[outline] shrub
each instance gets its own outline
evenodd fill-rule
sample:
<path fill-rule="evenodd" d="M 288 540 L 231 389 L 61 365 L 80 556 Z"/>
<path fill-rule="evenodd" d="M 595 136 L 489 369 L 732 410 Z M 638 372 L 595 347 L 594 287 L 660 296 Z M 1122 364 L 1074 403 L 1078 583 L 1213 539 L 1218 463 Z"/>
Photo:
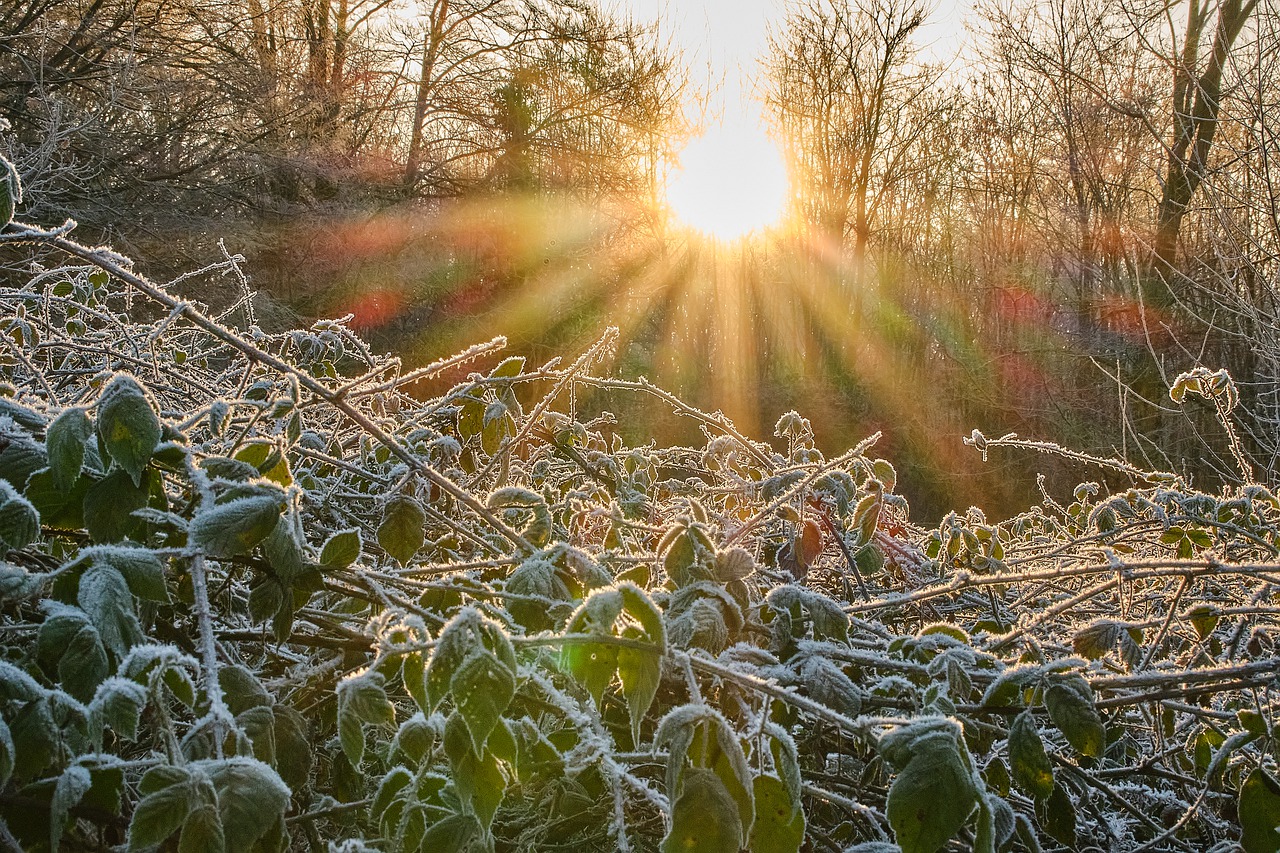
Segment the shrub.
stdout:
<path fill-rule="evenodd" d="M 13 221 L 0 242 L 59 250 L 69 261 L 1 294 L 4 396 L 0 401 L 0 637 L 0 807 L 6 843 L 25 848 L 447 850 L 863 850 L 1218 849 L 1277 850 L 1275 583 L 1280 501 L 1259 483 L 1205 495 L 1172 477 L 1112 463 L 1133 485 L 1108 493 L 1092 483 L 999 524 L 972 508 L 927 531 L 911 526 L 890 462 L 872 456 L 875 437 L 832 459 L 815 449 L 807 420 L 793 412 L 777 422 L 777 447 L 741 436 L 723 416 L 697 411 L 646 381 L 601 376 L 613 331 L 574 361 L 531 367 L 492 341 L 415 371 L 371 351 L 339 320 L 279 335 L 229 327 L 135 273 L 122 257 Z M 581 415 L 577 395 L 600 388 L 653 396 L 704 427 L 704 447 L 625 446 L 610 418 Z M 428 400 L 411 394 L 416 382 L 476 370 Z M 1229 378 L 1186 380 L 1181 393 L 1224 394 Z M 983 453 L 1012 441 L 973 435 Z"/>

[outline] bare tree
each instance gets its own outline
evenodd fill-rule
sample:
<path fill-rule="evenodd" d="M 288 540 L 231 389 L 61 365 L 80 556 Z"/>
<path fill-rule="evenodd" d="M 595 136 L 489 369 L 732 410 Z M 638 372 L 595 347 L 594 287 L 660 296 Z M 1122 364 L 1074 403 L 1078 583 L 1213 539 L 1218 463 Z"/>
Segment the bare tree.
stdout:
<path fill-rule="evenodd" d="M 855 255 L 864 254 L 872 231 L 878 195 L 902 179 L 911 167 L 909 153 L 923 126 L 919 121 L 907 121 L 911 107 L 936 85 L 937 74 L 911 65 L 915 52 L 911 39 L 925 19 L 925 6 L 918 0 L 805 0 L 790 7 L 781 29 L 771 33 L 768 104 L 785 144 L 797 184 L 802 214 L 829 235 L 841 239 L 851 231 Z"/>

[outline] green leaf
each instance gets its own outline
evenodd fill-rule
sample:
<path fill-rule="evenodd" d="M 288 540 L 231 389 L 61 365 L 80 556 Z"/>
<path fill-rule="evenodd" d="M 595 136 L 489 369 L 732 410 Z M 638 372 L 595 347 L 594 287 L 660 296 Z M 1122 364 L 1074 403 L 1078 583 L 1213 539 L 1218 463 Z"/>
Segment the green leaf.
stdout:
<path fill-rule="evenodd" d="M 450 687 L 457 703 L 458 711 L 470 734 L 475 752 L 480 754 L 490 733 L 515 694 L 515 673 L 489 649 L 478 648 L 471 651 L 453 674 Z"/>
<path fill-rule="evenodd" d="M 617 670 L 619 651 L 616 647 L 603 643 L 571 643 L 562 648 L 561 657 L 562 665 L 585 687 L 598 708 L 605 691 L 611 683 Z"/>
<path fill-rule="evenodd" d="M 38 537 L 40 529 L 40 518 L 33 505 L 7 482 L 0 480 L 0 546 L 12 549 L 24 548 Z"/>
<path fill-rule="evenodd" d="M 235 717 L 236 726 L 247 736 L 252 748 L 252 754 L 256 759 L 274 767 L 277 755 L 277 748 L 275 740 L 275 718 L 271 707 L 260 706 L 248 709 Z"/>
<path fill-rule="evenodd" d="M 200 510 L 192 520 L 189 532 L 190 542 L 212 557 L 229 557 L 247 552 L 264 539 L 274 530 L 284 509 L 283 499 L 270 495 L 254 495 L 235 499 Z"/>
<path fill-rule="evenodd" d="M 375 671 L 367 671 L 359 675 L 345 679 L 338 686 L 338 701 L 360 720 L 376 725 L 390 726 L 394 724 L 394 707 L 386 695 L 383 675 Z"/>
<path fill-rule="evenodd" d="M 0 789 L 4 788 L 10 779 L 15 765 L 15 747 L 11 732 L 6 722 L 0 717 Z"/>
<path fill-rule="evenodd" d="M 435 746 L 437 730 L 421 713 L 417 713 L 402 723 L 393 741 L 391 752 L 393 756 L 401 756 L 414 764 L 420 763 L 431 751 Z"/>
<path fill-rule="evenodd" d="M 250 708 L 260 706 L 270 706 L 274 700 L 252 672 L 242 665 L 233 664 L 220 667 L 218 673 L 219 686 L 223 694 L 224 700 L 232 714 L 237 715 Z"/>
<path fill-rule="evenodd" d="M 1122 626 L 1114 621 L 1103 619 L 1099 619 L 1077 632 L 1072 641 L 1074 651 L 1079 654 L 1091 660 L 1096 660 L 1103 657 L 1114 648 L 1122 632 Z"/>
<path fill-rule="evenodd" d="M 192 792 L 188 773 L 180 768 L 164 767 L 151 770 L 144 776 L 140 789 L 145 795 L 136 807 L 130 822 L 128 834 L 128 851 L 135 853 L 157 846 L 168 838 L 182 825 L 190 810 Z"/>
<path fill-rule="evenodd" d="M 313 758 L 307 722 L 303 715 L 293 708 L 283 704 L 277 704 L 272 707 L 274 719 L 274 735 L 276 743 L 276 769 L 284 783 L 295 790 L 305 787 L 309 779 Z"/>
<path fill-rule="evenodd" d="M 291 511 L 279 517 L 272 531 L 263 541 L 263 553 L 271 567 L 272 574 L 287 586 L 305 570 L 301 531 L 295 526 L 296 514 Z"/>
<path fill-rule="evenodd" d="M 247 851 L 281 819 L 289 803 L 290 791 L 271 767 L 252 758 L 236 757 L 220 761 L 196 762 L 212 781 L 217 792 L 218 806 L 227 849 L 231 851 Z"/>
<path fill-rule="evenodd" d="M 337 687 L 339 740 L 345 754 L 353 766 L 358 766 L 365 749 L 365 738 L 362 724 L 366 722 L 378 725 L 394 725 L 394 709 L 384 689 L 385 678 L 381 673 L 370 670 L 340 681 Z"/>
<path fill-rule="evenodd" d="M 401 669 L 401 678 L 407 692 L 421 710 L 425 713 L 429 713 L 430 707 L 427 695 L 425 681 L 425 670 L 426 666 L 422 652 L 413 652 L 404 656 Z"/>
<path fill-rule="evenodd" d="M 33 573 L 20 566 L 5 562 L 0 562 L 0 602 L 10 604 L 25 600 L 33 597 L 41 591 L 49 575 L 42 573 Z"/>
<path fill-rule="evenodd" d="M 402 495 L 390 499 L 384 508 L 382 521 L 377 531 L 377 540 L 380 546 L 393 558 L 405 566 L 424 543 L 426 516 L 422 506 L 416 499 Z"/>
<path fill-rule="evenodd" d="M 135 485 L 140 486 L 142 473 L 162 435 L 162 428 L 152 404 L 142 386 L 132 377 L 125 374 L 117 374 L 102 392 L 98 402 L 97 432 L 101 445 L 113 460 L 130 475 Z"/>
<path fill-rule="evenodd" d="M 453 779 L 461 799 L 468 804 L 479 820 L 483 828 L 487 831 L 498 808 L 505 796 L 507 780 L 497 759 L 486 750 L 477 753 L 473 748 L 473 742 L 467 726 L 459 713 L 453 713 L 446 722 L 444 737 L 445 752 L 453 769 Z"/>
<path fill-rule="evenodd" d="M 444 818 L 431 825 L 422 836 L 418 849 L 435 853 L 462 853 L 470 848 L 471 844 L 483 834 L 483 829 L 475 816 L 468 814 L 455 814 Z"/>
<path fill-rule="evenodd" d="M 334 568 L 345 568 L 355 561 L 359 556 L 363 546 L 362 537 L 359 529 L 353 528 L 336 533 L 329 537 L 321 551 L 320 562 L 323 566 Z"/>
<path fill-rule="evenodd" d="M 147 703 L 147 692 L 145 687 L 129 679 L 113 676 L 104 680 L 98 687 L 89 708 L 90 718 L 99 731 L 109 730 L 126 739 L 135 740 L 141 715 Z"/>
<path fill-rule="evenodd" d="M 89 701 L 109 673 L 109 663 L 105 647 L 96 628 L 86 623 L 71 636 L 58 663 L 58 674 L 64 690 L 81 701 Z"/>
<path fill-rule="evenodd" d="M 691 768 L 683 775 L 681 789 L 672 806 L 671 828 L 661 845 L 662 853 L 737 853 L 743 846 L 743 829 L 737 805 L 722 781 L 714 772 L 701 768 Z"/>
<path fill-rule="evenodd" d="M 91 485 L 85 493 L 83 501 L 83 518 L 85 526 L 94 542 L 117 542 L 130 536 L 140 525 L 132 513 L 147 506 L 149 490 L 136 485 L 126 471 L 116 470 Z"/>
<path fill-rule="evenodd" d="M 785 784 L 775 776 L 757 775 L 753 781 L 755 816 L 749 847 L 752 853 L 796 853 L 804 840 L 806 824 L 804 812 L 799 803 L 793 802 Z"/>
<path fill-rule="evenodd" d="M 1247 853 L 1277 853 L 1280 849 L 1280 783 L 1262 768 L 1255 768 L 1246 779 L 1239 790 L 1238 813 L 1242 830 L 1241 845 Z"/>
<path fill-rule="evenodd" d="M 529 514 L 529 521 L 519 532 L 536 547 L 544 547 L 548 542 L 552 532 L 552 523 L 551 512 L 544 497 L 528 489 L 517 487 L 505 487 L 492 492 L 486 502 L 491 509 L 501 509 L 520 510 Z"/>
<path fill-rule="evenodd" d="M 633 743 L 640 743 L 640 724 L 651 706 L 658 690 L 661 672 L 661 655 L 656 651 L 620 647 L 617 651 L 617 669 L 623 695 L 627 702 L 632 727 Z M 623 636 L 630 639 L 648 639 L 640 631 L 629 628 L 623 631 Z"/>
<path fill-rule="evenodd" d="M 100 634 L 104 646 L 119 658 L 123 657 L 130 647 L 142 641 L 143 633 L 134 610 L 132 595 L 124 578 L 116 569 L 105 563 L 99 562 L 94 564 L 81 576 L 77 598 L 78 602 Z"/>
<path fill-rule="evenodd" d="M 224 853 L 227 849 L 222 819 L 216 804 L 205 802 L 197 806 L 189 812 L 183 824 L 177 853 Z"/>
<path fill-rule="evenodd" d="M 505 359 L 496 366 L 490 374 L 490 378 L 512 378 L 520 375 L 526 362 L 525 358 L 520 356 L 512 356 Z"/>
<path fill-rule="evenodd" d="M 1213 605 L 1202 603 L 1191 607 L 1183 617 L 1190 620 L 1198 637 L 1202 640 L 1211 635 L 1219 623 L 1220 617 L 1218 608 Z"/>
<path fill-rule="evenodd" d="M 123 576 L 131 593 L 139 598 L 166 603 L 170 600 L 164 577 L 164 565 L 151 549 L 126 546 L 94 546 L 81 550 L 78 562 L 96 563 L 100 562 L 112 567 Z"/>
<path fill-rule="evenodd" d="M 1064 676 L 1054 676 L 1044 691 L 1044 702 L 1050 718 L 1074 748 L 1083 755 L 1095 758 L 1101 757 L 1105 747 L 1105 731 L 1101 717 L 1094 704 L 1092 690 L 1078 673 Z"/>
<path fill-rule="evenodd" d="M 911 746 L 912 756 L 906 766 L 893 781 L 888 794 L 886 813 L 898 844 L 904 853 L 934 853 L 955 836 L 977 804 L 977 792 L 954 737 L 944 732 L 935 732 L 919 737 Z"/>
<path fill-rule="evenodd" d="M 1037 804 L 1037 818 L 1045 832 L 1068 848 L 1076 849 L 1076 813 L 1074 804 L 1062 784 L 1058 783 L 1054 787 L 1052 794 L 1043 804 Z"/>
<path fill-rule="evenodd" d="M 0 452 L 0 479 L 6 480 L 18 491 L 25 492 L 29 478 L 37 471 L 48 466 L 47 454 L 44 446 L 21 434 L 6 436 L 8 443 Z M 0 396 L 0 416 L 7 414 L 20 407 L 6 406 L 6 401 Z M 36 429 L 42 429 L 45 423 L 32 413 L 37 423 Z"/>
<path fill-rule="evenodd" d="M 1016 717 L 1010 727 L 1008 742 L 1009 762 L 1013 778 L 1024 790 L 1038 800 L 1044 800 L 1052 794 L 1054 783 L 1052 765 L 1047 755 L 1037 727 L 1030 711 L 1025 711 Z"/>
<path fill-rule="evenodd" d="M 82 470 L 85 453 L 85 443 L 93 434 L 95 427 L 83 408 L 66 408 L 49 426 L 46 436 L 46 448 L 53 480 L 59 489 L 66 491 L 70 489 Z"/>
<path fill-rule="evenodd" d="M 377 823 L 382 823 L 382 818 L 388 807 L 400 792 L 410 785 L 413 781 L 413 775 L 406 767 L 398 766 L 387 772 L 383 777 L 369 806 L 369 818 Z M 384 827 L 383 832 L 388 835 L 388 828 Z"/>
<path fill-rule="evenodd" d="M 89 770 L 82 765 L 70 765 L 59 777 L 56 783 L 50 807 L 50 849 L 57 850 L 61 847 L 60 841 L 65 831 L 70 810 L 78 805 L 91 786 L 92 780 Z"/>

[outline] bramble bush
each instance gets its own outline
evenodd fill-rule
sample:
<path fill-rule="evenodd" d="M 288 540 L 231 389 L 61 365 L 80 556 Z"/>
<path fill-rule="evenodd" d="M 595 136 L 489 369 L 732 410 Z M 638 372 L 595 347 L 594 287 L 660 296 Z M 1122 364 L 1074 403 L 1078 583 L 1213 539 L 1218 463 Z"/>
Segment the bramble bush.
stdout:
<path fill-rule="evenodd" d="M 785 414 L 767 444 L 645 382 L 601 375 L 614 331 L 574 360 L 533 367 L 492 341 L 414 371 L 372 352 L 339 319 L 278 335 L 227 322 L 137 274 L 122 256 L 13 219 L 9 203 L 0 251 L 36 246 L 44 260 L 25 285 L 0 292 L 0 541 L 0 843 L 14 849 L 450 851 L 599 849 L 680 851 L 1193 850 L 1280 850 L 1275 648 L 1280 502 L 1243 467 L 1240 485 L 1215 495 L 1117 461 L 1075 456 L 1130 482 L 1122 491 L 1089 483 L 1000 523 L 971 508 L 926 531 L 911 525 L 890 461 L 873 456 L 874 436 L 834 459 L 817 451 L 806 419 Z M 702 426 L 703 447 L 626 446 L 610 415 L 585 416 L 578 397 L 603 390 L 649 396 Z M 1181 377 L 1172 395 L 1204 397 L 1231 427 L 1232 379 L 1204 370 Z M 974 434 L 967 440 L 985 455 L 1010 445 L 1073 456 L 1064 448 Z M 441 395 L 420 400 L 415 382 L 475 370 Z M 21 198 L 15 174 L 4 178 L 8 199 Z M 235 274 L 233 258 L 203 274 Z"/>

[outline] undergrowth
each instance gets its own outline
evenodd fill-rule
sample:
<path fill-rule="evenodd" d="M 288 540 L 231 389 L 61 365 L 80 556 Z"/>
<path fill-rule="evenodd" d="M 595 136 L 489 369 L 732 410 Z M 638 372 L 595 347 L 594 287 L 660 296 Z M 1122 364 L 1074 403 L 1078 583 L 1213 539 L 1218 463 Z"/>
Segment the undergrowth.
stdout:
<path fill-rule="evenodd" d="M 819 453 L 803 416 L 784 415 L 771 443 L 754 440 L 645 381 L 605 376 L 612 331 L 574 361 L 532 366 L 491 341 L 416 371 L 372 352 L 339 320 L 275 336 L 215 317 L 133 272 L 126 259 L 27 224 L 7 222 L 0 251 L 33 246 L 62 258 L 0 295 L 0 541 L 0 843 L 14 849 L 343 850 L 985 851 L 1058 849 L 1274 851 L 1280 848 L 1280 784 L 1276 783 L 1276 630 L 1280 501 L 1243 469 L 1239 488 L 1205 495 L 1172 476 L 1093 458 L 1131 486 L 1109 491 L 1090 483 L 999 523 L 970 508 L 925 531 L 912 525 L 891 463 L 874 455 L 875 435 L 834 459 Z M 654 397 L 703 428 L 702 447 L 625 446 L 609 416 L 581 417 L 576 396 L 600 388 Z M 1183 377 L 1173 394 L 1205 396 L 1231 425 L 1231 377 L 1204 371 Z M 444 394 L 421 400 L 416 382 L 473 369 Z M 1063 448 L 974 435 L 969 440 L 983 454 L 1012 443 L 1063 454 Z M 235 273 L 231 260 L 204 274 Z"/>

